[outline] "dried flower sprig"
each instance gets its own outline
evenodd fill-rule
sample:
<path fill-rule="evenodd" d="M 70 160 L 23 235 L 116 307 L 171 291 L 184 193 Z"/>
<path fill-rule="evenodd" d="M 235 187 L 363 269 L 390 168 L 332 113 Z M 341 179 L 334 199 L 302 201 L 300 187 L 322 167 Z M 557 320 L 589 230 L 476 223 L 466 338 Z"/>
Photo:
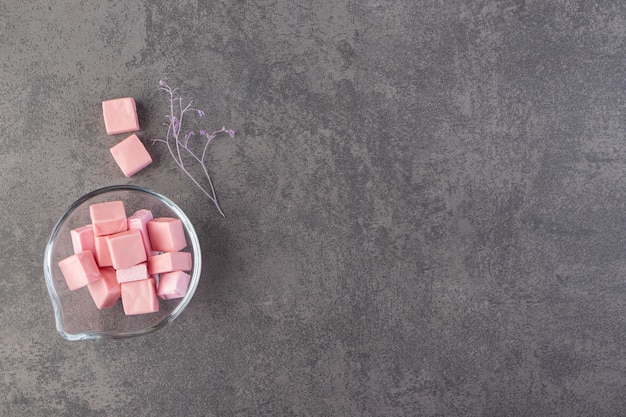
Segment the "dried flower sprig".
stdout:
<path fill-rule="evenodd" d="M 164 143 L 167 147 L 170 154 L 176 163 L 181 169 L 204 194 L 213 202 L 220 214 L 224 217 L 224 214 L 218 203 L 217 196 L 210 176 L 206 166 L 206 156 L 209 145 L 214 138 L 221 133 L 227 133 L 230 138 L 234 138 L 235 131 L 222 127 L 222 129 L 209 133 L 204 130 L 200 130 L 196 133 L 206 141 L 200 155 L 191 150 L 188 145 L 191 137 L 196 135 L 195 131 L 191 130 L 181 136 L 181 131 L 185 114 L 189 112 L 195 113 L 200 118 L 205 116 L 204 111 L 192 107 L 193 102 L 189 101 L 183 108 L 183 101 L 182 97 L 176 95 L 177 88 L 172 89 L 168 84 L 161 80 L 159 83 L 159 89 L 168 93 L 169 97 L 170 110 L 169 114 L 165 116 L 168 122 L 163 124 L 168 127 L 165 139 L 160 138 L 152 139 L 153 144 L 159 142 Z M 201 185 L 199 181 L 187 169 L 183 160 L 183 155 L 186 153 L 201 166 L 208 184 L 208 189 Z"/>

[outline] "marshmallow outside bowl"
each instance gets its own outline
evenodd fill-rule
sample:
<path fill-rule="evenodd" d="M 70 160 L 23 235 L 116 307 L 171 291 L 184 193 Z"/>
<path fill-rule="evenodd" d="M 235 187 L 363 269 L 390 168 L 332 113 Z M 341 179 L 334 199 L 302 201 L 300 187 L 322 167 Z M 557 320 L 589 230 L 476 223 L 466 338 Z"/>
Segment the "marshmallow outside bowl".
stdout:
<path fill-rule="evenodd" d="M 143 335 L 158 330 L 178 317 L 189 303 L 197 287 L 201 273 L 201 252 L 198 237 L 189 219 L 179 207 L 166 197 L 154 191 L 131 185 L 116 185 L 106 187 L 87 193 L 71 204 L 56 223 L 46 246 L 44 256 L 44 276 L 53 307 L 57 330 L 62 337 L 68 340 L 77 340 L 107 338 L 119 339 Z M 89 208 L 91 204 L 116 200 L 123 201 L 128 217 L 140 209 L 150 209 L 155 217 L 175 217 L 181 219 L 188 245 L 184 250 L 191 254 L 192 260 L 191 278 L 187 292 L 183 298 L 170 300 L 160 300 L 159 312 L 132 316 L 125 315 L 120 300 L 113 308 L 101 310 L 97 309 L 86 288 L 70 292 L 57 262 L 73 253 L 70 231 L 90 223 Z"/>

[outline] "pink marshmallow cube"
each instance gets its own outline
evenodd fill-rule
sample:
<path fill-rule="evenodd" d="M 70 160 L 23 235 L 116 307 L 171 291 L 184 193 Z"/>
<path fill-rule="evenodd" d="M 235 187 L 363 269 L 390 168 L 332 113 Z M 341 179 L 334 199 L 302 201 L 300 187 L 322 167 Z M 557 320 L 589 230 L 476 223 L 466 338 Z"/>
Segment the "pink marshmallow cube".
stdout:
<path fill-rule="evenodd" d="M 185 248 L 187 244 L 183 227 L 181 220 L 173 217 L 161 217 L 154 219 L 147 224 L 149 237 L 153 250 L 164 252 L 174 252 Z"/>
<path fill-rule="evenodd" d="M 75 254 L 89 250 L 94 255 L 96 254 L 95 243 L 94 239 L 93 226 L 90 224 L 74 229 L 70 232 L 73 249 Z"/>
<path fill-rule="evenodd" d="M 127 222 L 124 205 L 122 201 L 112 201 L 110 202 L 98 203 L 90 205 L 89 209 L 95 236 L 100 236 L 113 234 L 125 231 L 127 230 Z"/>
<path fill-rule="evenodd" d="M 106 237 L 112 264 L 116 270 L 129 267 L 146 261 L 147 258 L 142 238 L 139 230 L 130 230 L 123 232 L 112 235 Z"/>
<path fill-rule="evenodd" d="M 134 99 L 130 97 L 102 101 L 104 122 L 106 131 L 110 135 L 135 131 L 139 130 L 139 126 L 136 108 L 136 104 Z"/>
<path fill-rule="evenodd" d="M 145 209 L 140 209 L 127 219 L 128 230 L 138 230 L 141 232 L 142 238 L 146 252 L 147 257 L 151 255 L 153 251 L 151 245 L 148 233 L 147 226 L 148 222 L 153 219 L 152 211 Z"/>
<path fill-rule="evenodd" d="M 70 290 L 75 290 L 83 287 L 93 282 L 98 281 L 101 277 L 99 269 L 90 250 L 69 256 L 58 262 L 58 265 L 63 275 Z"/>
<path fill-rule="evenodd" d="M 121 288 L 119 283 L 117 282 L 115 270 L 112 268 L 100 268 L 101 279 L 92 283 L 88 284 L 88 289 L 97 308 L 100 309 L 111 308 L 116 304 L 121 294 Z"/>
<path fill-rule="evenodd" d="M 134 281 L 141 280 L 149 278 L 146 261 L 142 263 L 125 268 L 123 268 L 116 270 L 116 274 L 117 282 L 121 284 L 122 283 Z"/>
<path fill-rule="evenodd" d="M 175 271 L 173 272 L 165 273 L 161 275 L 157 292 L 157 296 L 163 299 L 171 299 L 182 298 L 186 294 L 190 280 L 190 276 L 184 272 L 180 271 Z"/>
<path fill-rule="evenodd" d="M 129 177 L 146 167 L 152 162 L 152 159 L 142 142 L 134 133 L 116 145 L 110 148 L 110 152 L 125 176 Z"/>
<path fill-rule="evenodd" d="M 121 284 L 121 293 L 123 308 L 126 315 L 132 315 L 156 312 L 159 310 L 159 305 L 156 293 L 155 282 L 153 278 L 129 282 Z"/>
<path fill-rule="evenodd" d="M 107 240 L 108 236 L 94 236 L 95 250 L 95 258 L 97 263 L 99 267 L 112 267 L 112 262 L 111 257 L 109 251 Z"/>
<path fill-rule="evenodd" d="M 188 252 L 168 252 L 153 256 L 148 258 L 148 274 L 157 274 L 175 271 L 189 271 L 192 267 L 192 263 L 191 254 Z"/>

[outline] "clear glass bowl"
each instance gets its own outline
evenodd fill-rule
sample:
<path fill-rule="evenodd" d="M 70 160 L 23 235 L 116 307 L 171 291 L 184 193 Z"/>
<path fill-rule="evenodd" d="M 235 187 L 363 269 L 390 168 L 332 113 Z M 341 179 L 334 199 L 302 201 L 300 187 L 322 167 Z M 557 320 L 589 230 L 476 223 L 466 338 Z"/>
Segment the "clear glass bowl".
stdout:
<path fill-rule="evenodd" d="M 177 205 L 167 198 L 153 191 L 141 187 L 129 185 L 116 185 L 102 188 L 91 192 L 79 198 L 65 211 L 54 227 L 45 249 L 44 260 L 44 271 L 46 283 L 53 305 L 57 329 L 61 336 L 69 340 L 76 340 L 100 338 L 125 338 L 142 335 L 158 330 L 178 317 L 189 303 L 197 287 L 201 272 L 201 254 L 200 245 L 195 231 L 189 219 Z M 70 230 L 90 223 L 89 208 L 91 204 L 121 199 L 124 203 L 128 217 L 139 209 L 150 209 L 155 217 L 178 217 L 183 223 L 188 245 L 184 250 L 191 253 L 193 263 L 188 291 L 183 298 L 170 300 L 159 300 L 159 312 L 128 316 L 124 314 L 120 299 L 114 307 L 101 310 L 97 309 L 86 287 L 73 291 L 69 290 L 58 265 L 60 260 L 73 254 Z"/>

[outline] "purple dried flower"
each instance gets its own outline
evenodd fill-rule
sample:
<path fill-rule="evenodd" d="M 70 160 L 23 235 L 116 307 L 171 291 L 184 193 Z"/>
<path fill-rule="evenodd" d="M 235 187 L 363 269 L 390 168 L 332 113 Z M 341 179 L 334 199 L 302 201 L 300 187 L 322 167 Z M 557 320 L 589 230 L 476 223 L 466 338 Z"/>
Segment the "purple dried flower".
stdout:
<path fill-rule="evenodd" d="M 176 117 L 172 117 L 171 119 L 170 117 L 171 124 L 174 131 L 178 131 L 180 127 L 180 122 Z"/>
<path fill-rule="evenodd" d="M 207 138 L 201 156 L 194 153 L 188 146 L 188 142 L 191 136 L 195 135 L 195 131 L 188 131 L 182 138 L 182 142 L 179 138 L 184 116 L 188 111 L 193 111 L 200 117 L 206 116 L 203 110 L 191 108 L 192 100 L 183 109 L 182 102 L 182 97 L 174 96 L 177 88 L 171 89 L 162 79 L 159 82 L 160 89 L 165 91 L 169 94 L 170 114 L 164 116 L 169 123 L 162 123 L 168 128 L 165 139 L 152 139 L 153 143 L 161 142 L 165 144 L 175 162 L 181 169 L 192 181 L 214 204 L 221 215 L 225 216 L 218 203 L 217 196 L 212 181 L 206 166 L 206 155 L 210 142 L 220 133 L 227 133 L 231 139 L 235 137 L 235 130 L 229 130 L 224 127 L 220 130 L 208 134 L 206 130 L 200 130 L 198 134 Z M 183 161 L 181 153 L 181 149 L 194 159 L 201 166 L 209 186 L 208 189 L 202 186 L 198 180 L 187 170 Z M 178 106 L 173 104 L 178 102 Z M 171 143 L 172 138 L 174 143 Z"/>
<path fill-rule="evenodd" d="M 194 131 L 193 131 L 189 131 L 184 137 L 183 146 L 186 147 L 187 147 L 188 142 L 190 137 L 196 134 L 195 133 Z"/>

